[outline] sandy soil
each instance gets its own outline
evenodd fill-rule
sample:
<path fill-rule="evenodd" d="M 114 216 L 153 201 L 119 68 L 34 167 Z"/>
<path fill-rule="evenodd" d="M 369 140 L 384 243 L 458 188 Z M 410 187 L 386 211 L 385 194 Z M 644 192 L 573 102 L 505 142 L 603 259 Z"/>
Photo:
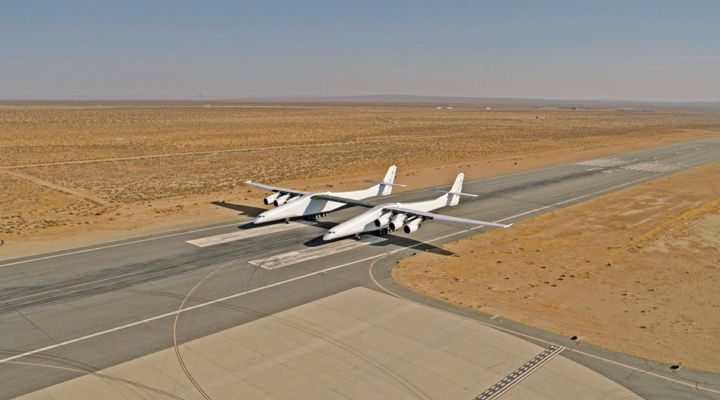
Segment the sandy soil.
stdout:
<path fill-rule="evenodd" d="M 461 168 L 472 178 L 559 163 L 720 133 L 720 114 L 663 110 L 650 112 L 615 110 L 511 109 L 486 111 L 482 108 L 458 107 L 452 110 L 437 110 L 433 107 L 229 107 L 124 105 L 120 106 L 84 105 L 0 105 L 0 237 L 6 244 L 0 247 L 0 259 L 225 220 L 238 213 L 210 204 L 218 199 L 247 206 L 245 214 L 255 214 L 263 193 L 247 189 L 241 183 L 248 179 L 305 189 L 338 189 L 364 186 L 363 179 L 377 179 L 391 162 L 399 165 L 399 177 L 412 188 L 444 184 Z"/>
<path fill-rule="evenodd" d="M 396 280 L 413 289 L 450 302 L 532 325 L 568 336 L 579 335 L 586 341 L 614 350 L 668 363 L 681 362 L 686 366 L 702 370 L 720 371 L 720 263 L 720 192 L 718 188 L 719 162 L 689 170 L 519 223 L 507 230 L 497 230 L 445 246 L 456 255 L 449 257 L 423 253 L 401 261 L 392 272 Z"/>

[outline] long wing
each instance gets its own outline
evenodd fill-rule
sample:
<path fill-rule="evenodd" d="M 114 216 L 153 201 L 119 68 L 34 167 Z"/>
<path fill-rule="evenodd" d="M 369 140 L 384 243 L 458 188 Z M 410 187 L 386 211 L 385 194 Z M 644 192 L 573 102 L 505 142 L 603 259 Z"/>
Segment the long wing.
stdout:
<path fill-rule="evenodd" d="M 307 192 L 290 189 L 276 187 L 255 182 L 251 181 L 247 181 L 243 184 L 251 186 L 269 191 L 283 193 L 283 194 L 304 195 L 309 193 Z"/>
<path fill-rule="evenodd" d="M 506 228 L 510 227 L 513 224 L 502 224 L 478 220 L 450 216 L 433 213 L 398 207 L 390 206 L 383 209 L 405 214 L 409 216 L 416 216 L 431 220 L 443 222 L 464 224 L 473 225 L 479 225 L 491 227 Z"/>
<path fill-rule="evenodd" d="M 357 200 L 341 197 L 322 194 L 316 194 L 312 196 L 314 199 L 318 199 L 347 204 L 347 205 L 351 206 L 355 206 L 367 208 L 372 208 L 376 206 L 373 204 Z"/>

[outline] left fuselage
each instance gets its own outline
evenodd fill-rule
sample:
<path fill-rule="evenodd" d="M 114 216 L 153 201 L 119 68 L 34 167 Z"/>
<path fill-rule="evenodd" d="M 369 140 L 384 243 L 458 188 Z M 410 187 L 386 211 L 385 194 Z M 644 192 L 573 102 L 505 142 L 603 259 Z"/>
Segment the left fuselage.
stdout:
<path fill-rule="evenodd" d="M 292 198 L 282 205 L 259 214 L 253 222 L 256 224 L 314 215 L 329 213 L 345 206 L 346 204 L 327 200 L 315 198 L 314 195 L 330 195 L 355 200 L 360 200 L 379 195 L 380 193 L 380 186 L 376 185 L 364 190 L 334 193 L 330 192 L 320 193 L 312 193 Z"/>

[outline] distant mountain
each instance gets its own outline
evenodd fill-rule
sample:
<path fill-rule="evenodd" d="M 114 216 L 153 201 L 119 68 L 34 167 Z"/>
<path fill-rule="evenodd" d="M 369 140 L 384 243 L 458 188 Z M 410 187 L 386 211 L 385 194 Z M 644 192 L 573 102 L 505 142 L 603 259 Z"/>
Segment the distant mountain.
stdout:
<path fill-rule="evenodd" d="M 477 97 L 435 96 L 389 94 L 385 95 L 326 96 L 280 96 L 239 98 L 234 101 L 264 103 L 330 103 L 353 104 L 434 105 L 451 106 L 456 105 L 520 107 L 598 108 L 623 108 L 632 109 L 655 108 L 689 108 L 720 109 L 720 101 L 714 102 L 697 101 L 693 102 L 676 102 L 644 101 L 601 99 L 578 100 L 509 98 Z"/>
<path fill-rule="evenodd" d="M 689 109 L 707 111 L 720 111 L 720 101 L 667 102 L 602 99 L 578 100 L 475 97 L 437 96 L 389 94 L 338 96 L 298 95 L 288 96 L 254 96 L 231 98 L 208 95 L 200 93 L 188 98 L 166 98 L 159 96 L 155 99 L 135 99 L 119 97 L 104 98 L 95 96 L 88 97 L 80 96 L 68 99 L 26 95 L 19 96 L 0 96 L 1 103 L 25 102 L 41 102 L 46 103 L 59 102 L 102 103 L 106 102 L 121 103 L 182 103 L 235 104 L 331 104 L 356 105 L 412 105 L 445 106 L 512 107 L 522 107 L 537 108 L 542 107 L 565 108 L 605 108 L 635 110 L 658 109 Z"/>

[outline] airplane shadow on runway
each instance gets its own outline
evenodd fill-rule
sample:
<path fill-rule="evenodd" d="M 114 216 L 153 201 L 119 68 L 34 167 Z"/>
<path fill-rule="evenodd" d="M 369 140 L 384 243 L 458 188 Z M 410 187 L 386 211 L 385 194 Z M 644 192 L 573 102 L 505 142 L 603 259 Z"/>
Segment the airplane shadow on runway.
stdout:
<path fill-rule="evenodd" d="M 385 238 L 387 240 L 367 244 L 370 246 L 377 247 L 381 247 L 393 245 L 419 251 L 428 252 L 439 255 L 446 256 L 454 255 L 455 253 L 430 244 L 415 240 L 411 238 L 398 236 L 391 234 L 382 236 L 369 233 L 365 235 Z M 304 246 L 309 247 L 319 247 L 331 243 L 344 240 L 357 240 L 352 238 L 343 238 L 330 241 L 324 241 L 321 236 L 319 236 L 303 243 Z"/>
<path fill-rule="evenodd" d="M 237 211 L 242 215 L 251 217 L 255 217 L 266 210 L 262 208 L 244 205 L 225 202 L 223 201 L 214 201 L 210 203 L 212 204 L 221 207 L 227 208 L 232 210 Z"/>

